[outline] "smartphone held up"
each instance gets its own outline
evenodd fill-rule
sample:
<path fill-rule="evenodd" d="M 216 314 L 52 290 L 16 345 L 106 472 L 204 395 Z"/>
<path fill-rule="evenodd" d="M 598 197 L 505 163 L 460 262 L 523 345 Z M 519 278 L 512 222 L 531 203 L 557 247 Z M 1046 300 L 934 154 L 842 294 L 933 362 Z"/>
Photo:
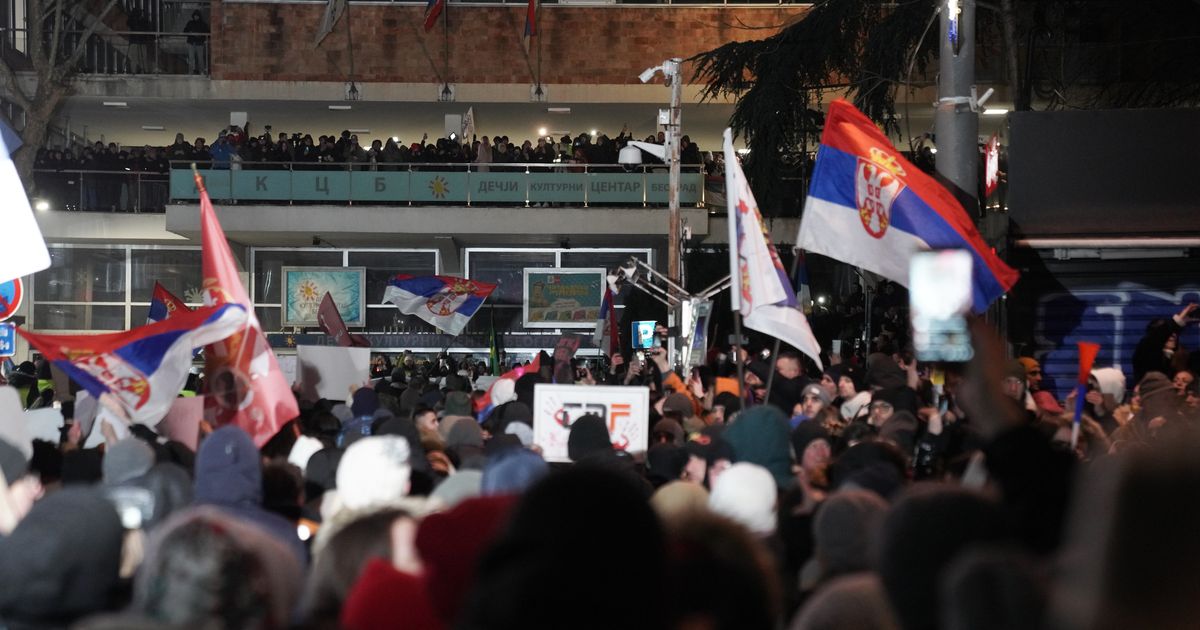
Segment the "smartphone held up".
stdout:
<path fill-rule="evenodd" d="M 926 362 L 966 362 L 972 358 L 973 350 L 966 319 L 972 303 L 972 281 L 973 261 L 969 252 L 962 250 L 921 251 L 913 255 L 910 261 L 909 285 L 911 322 L 913 334 L 913 344 L 917 359 Z"/>

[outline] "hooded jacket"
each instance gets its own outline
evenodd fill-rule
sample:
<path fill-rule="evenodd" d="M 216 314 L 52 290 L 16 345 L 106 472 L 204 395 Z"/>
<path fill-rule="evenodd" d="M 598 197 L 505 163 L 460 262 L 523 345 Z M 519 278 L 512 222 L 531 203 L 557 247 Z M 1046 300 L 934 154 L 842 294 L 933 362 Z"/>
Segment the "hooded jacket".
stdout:
<path fill-rule="evenodd" d="M 237 426 L 226 426 L 215 431 L 201 444 L 196 459 L 194 493 L 194 502 L 198 505 L 213 505 L 264 530 L 293 550 L 302 566 L 307 564 L 307 552 L 296 534 L 296 526 L 279 515 L 266 511 L 262 506 L 262 473 L 259 453 L 249 436 Z"/>

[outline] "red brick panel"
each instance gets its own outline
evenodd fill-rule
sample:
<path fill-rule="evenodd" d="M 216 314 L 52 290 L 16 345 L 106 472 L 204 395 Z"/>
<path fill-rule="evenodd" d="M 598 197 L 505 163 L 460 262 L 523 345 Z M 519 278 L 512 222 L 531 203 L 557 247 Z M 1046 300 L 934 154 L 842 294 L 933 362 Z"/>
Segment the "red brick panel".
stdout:
<path fill-rule="evenodd" d="M 351 10 L 355 74 L 358 81 L 383 82 L 532 83 L 539 66 L 544 84 L 636 84 L 638 74 L 649 65 L 673 56 L 685 58 L 731 41 L 765 38 L 803 13 L 805 7 L 731 8 L 542 7 L 539 16 L 540 35 L 527 55 L 522 44 L 525 6 L 489 7 L 449 7 L 449 28 L 440 23 L 427 34 L 423 28 L 423 6 L 354 5 Z M 344 81 L 349 71 L 345 18 L 318 48 L 312 45 L 325 8 L 322 4 L 228 3 L 214 1 L 212 75 L 220 80 Z"/>

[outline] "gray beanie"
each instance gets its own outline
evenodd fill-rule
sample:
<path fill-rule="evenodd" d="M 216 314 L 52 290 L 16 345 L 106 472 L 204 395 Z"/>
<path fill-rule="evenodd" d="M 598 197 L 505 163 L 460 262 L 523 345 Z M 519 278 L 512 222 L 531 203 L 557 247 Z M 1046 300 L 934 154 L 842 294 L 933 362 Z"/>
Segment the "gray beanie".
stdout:
<path fill-rule="evenodd" d="M 883 499 L 872 491 L 847 489 L 836 492 L 825 501 L 816 514 L 813 530 L 815 542 L 815 553 L 822 566 L 823 576 L 828 577 L 870 569 L 870 561 L 888 505 Z"/>
<path fill-rule="evenodd" d="M 141 439 L 131 437 L 119 441 L 107 448 L 103 461 L 103 480 L 106 485 L 115 486 L 140 476 L 148 472 L 155 462 L 155 454 L 153 449 Z"/>

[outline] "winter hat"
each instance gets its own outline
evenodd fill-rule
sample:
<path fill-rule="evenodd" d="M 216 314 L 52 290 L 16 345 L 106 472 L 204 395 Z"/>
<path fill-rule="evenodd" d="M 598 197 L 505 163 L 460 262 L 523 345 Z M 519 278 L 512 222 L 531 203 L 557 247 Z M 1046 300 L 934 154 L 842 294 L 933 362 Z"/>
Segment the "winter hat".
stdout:
<path fill-rule="evenodd" d="M 326 447 L 312 455 L 308 460 L 304 472 L 306 483 L 315 485 L 321 492 L 337 488 L 337 470 L 345 449 L 333 447 Z"/>
<path fill-rule="evenodd" d="M 288 456 L 288 463 L 292 464 L 299 468 L 302 473 L 305 471 L 309 460 L 315 453 L 325 448 L 324 444 L 318 439 L 305 435 L 301 435 L 296 440 Z"/>
<path fill-rule="evenodd" d="M 155 464 L 155 457 L 153 449 L 140 439 L 130 437 L 119 441 L 107 448 L 102 464 L 104 483 L 110 486 L 116 486 L 146 473 Z"/>
<path fill-rule="evenodd" d="M 503 378 L 498 380 L 491 386 L 490 395 L 492 404 L 498 406 L 517 399 L 515 389 L 516 381 L 509 378 Z"/>
<path fill-rule="evenodd" d="M 451 391 L 446 396 L 444 406 L 445 416 L 473 416 L 473 412 L 471 405 L 470 395 L 461 391 Z"/>
<path fill-rule="evenodd" d="M 758 405 L 740 413 L 734 423 L 726 428 L 721 436 L 732 446 L 738 461 L 753 463 L 766 468 L 774 477 L 779 488 L 789 487 L 793 482 L 791 468 L 791 458 L 788 435 L 790 427 L 781 410 L 769 405 Z"/>
<path fill-rule="evenodd" d="M 470 417 L 460 417 L 448 422 L 443 421 L 439 426 L 439 430 L 444 438 L 447 450 L 463 447 L 483 448 L 484 442 L 481 427 Z"/>
<path fill-rule="evenodd" d="M 443 393 L 439 390 L 435 389 L 430 391 L 423 393 L 418 400 L 420 404 L 424 405 L 431 408 L 435 408 L 442 404 L 443 400 Z"/>
<path fill-rule="evenodd" d="M 913 453 L 918 425 L 916 418 L 908 411 L 901 410 L 894 413 L 879 429 L 879 439 L 896 444 L 902 453 L 909 454 Z"/>
<path fill-rule="evenodd" d="M 691 436 L 685 447 L 690 455 L 704 459 L 709 466 L 722 459 L 732 462 L 736 462 L 737 458 L 731 445 L 721 437 L 720 427 L 709 427 L 695 435 Z"/>
<path fill-rule="evenodd" d="M 336 480 L 339 495 L 345 508 L 355 510 L 394 503 L 408 493 L 411 473 L 410 458 L 411 451 L 407 440 L 399 436 L 387 435 L 365 437 L 356 441 L 345 452 L 337 469 Z"/>
<path fill-rule="evenodd" d="M 1124 402 L 1126 386 L 1126 379 L 1124 374 L 1119 368 L 1113 367 L 1093 369 L 1090 374 L 1097 379 L 1100 391 L 1104 394 L 1110 395 L 1119 404 Z"/>
<path fill-rule="evenodd" d="M 448 508 L 454 507 L 467 499 L 480 496 L 483 473 L 477 470 L 459 470 L 449 476 L 436 487 L 431 495 L 431 499 L 435 499 Z"/>
<path fill-rule="evenodd" d="M 674 411 L 680 413 L 683 418 L 688 418 L 694 415 L 694 407 L 691 400 L 687 395 L 678 392 L 670 394 L 666 397 L 663 403 L 663 412 Z"/>
<path fill-rule="evenodd" d="M 873 573 L 859 573 L 836 578 L 818 590 L 800 611 L 788 630 L 836 630 L 849 629 L 900 630 L 900 626 L 889 603 L 879 578 Z"/>
<path fill-rule="evenodd" d="M 0 469 L 6 482 L 10 486 L 26 474 L 28 467 L 28 461 L 22 452 L 5 440 L 0 439 Z"/>
<path fill-rule="evenodd" d="M 469 386 L 469 382 L 463 377 L 457 374 L 450 374 L 445 377 L 444 389 L 450 392 L 460 392 L 465 393 Z"/>
<path fill-rule="evenodd" d="M 881 497 L 870 491 L 849 489 L 833 493 L 818 509 L 813 526 L 815 554 L 822 565 L 823 576 L 828 577 L 869 569 L 878 535 L 889 506 Z"/>
<path fill-rule="evenodd" d="M 820 400 L 823 405 L 829 405 L 832 399 L 831 398 L 826 390 L 818 384 L 814 383 L 811 383 L 804 387 L 801 393 L 801 399 L 808 396 L 815 396 Z"/>
<path fill-rule="evenodd" d="M 124 530 L 115 508 L 103 494 L 92 488 L 66 487 L 39 499 L 8 537 L 0 537 L 0 617 L 10 622 L 20 620 L 37 627 L 66 625 L 87 614 L 103 611 L 118 601 L 114 598 L 119 582 L 119 571 Z"/>
<path fill-rule="evenodd" d="M 870 403 L 872 396 L 870 391 L 858 391 L 855 396 L 843 402 L 840 408 L 841 418 L 849 420 L 856 418 L 864 407 Z"/>
<path fill-rule="evenodd" d="M 399 571 L 393 567 L 389 560 L 377 558 L 370 562 L 349 592 L 342 609 L 339 627 L 349 630 L 396 630 L 405 629 L 436 630 L 444 627 L 432 605 L 425 581 L 422 577 Z"/>
<path fill-rule="evenodd" d="M 425 565 L 425 578 L 433 606 L 444 623 L 450 626 L 462 610 L 467 596 L 474 584 L 476 568 L 480 557 L 496 536 L 516 501 L 513 496 L 490 496 L 468 499 L 448 510 L 429 514 L 420 523 L 415 542 L 419 554 Z"/>
<path fill-rule="evenodd" d="M 827 366 L 825 373 L 831 377 L 836 385 L 842 376 L 852 379 L 856 391 L 861 391 L 864 389 L 863 385 L 863 372 L 858 366 L 844 363 L 842 364 Z"/>
<path fill-rule="evenodd" d="M 372 416 L 379 407 L 379 397 L 372 389 L 363 387 L 357 390 L 353 395 L 351 410 L 354 418 L 368 416 Z"/>
<path fill-rule="evenodd" d="M 692 514 L 708 510 L 709 493 L 701 484 L 678 480 L 674 480 L 659 487 L 652 496 L 650 502 L 653 509 L 663 521 L 686 517 Z"/>
<path fill-rule="evenodd" d="M 790 439 L 793 455 L 796 462 L 800 462 L 806 449 L 811 442 L 820 439 L 824 440 L 828 443 L 832 443 L 831 442 L 828 432 L 819 422 L 812 420 L 799 423 L 796 428 L 791 431 Z"/>
<path fill-rule="evenodd" d="M 593 414 L 588 414 L 579 418 L 571 425 L 568 440 L 568 457 L 574 462 L 579 462 L 591 457 L 604 457 L 610 455 L 614 452 L 607 428 L 601 418 Z"/>
<path fill-rule="evenodd" d="M 671 444 L 655 444 L 648 449 L 646 456 L 647 478 L 657 487 L 672 481 L 679 480 L 689 458 L 688 453 L 682 446 Z"/>
<path fill-rule="evenodd" d="M 505 429 L 505 434 L 515 435 L 521 442 L 524 447 L 529 447 L 533 441 L 533 434 L 531 425 L 522 422 L 510 422 Z"/>
<path fill-rule="evenodd" d="M 874 491 L 886 500 L 901 486 L 905 478 L 907 468 L 904 456 L 895 445 L 887 442 L 867 441 L 851 446 L 839 455 L 829 470 L 830 488 L 837 489 L 847 484 Z"/>
<path fill-rule="evenodd" d="M 492 385 L 500 380 L 498 376 L 488 375 L 481 375 L 475 379 L 474 389 L 477 391 L 482 391 L 487 392 Z"/>
<path fill-rule="evenodd" d="M 1015 378 L 1022 381 L 1022 384 L 1027 376 L 1027 371 L 1024 362 L 1018 359 L 1014 359 L 1007 362 L 1003 374 L 1007 379 L 1008 377 Z"/>
<path fill-rule="evenodd" d="M 677 421 L 668 418 L 664 418 L 655 423 L 651 433 L 653 441 L 657 441 L 661 435 L 665 435 L 670 436 L 670 444 L 681 446 L 684 444 L 685 434 L 683 427 Z"/>
<path fill-rule="evenodd" d="M 1163 396 L 1171 397 L 1176 395 L 1172 382 L 1164 373 L 1153 371 L 1147 373 L 1138 384 L 1138 394 L 1143 406 L 1149 406 L 1154 405 L 1158 397 Z"/>
<path fill-rule="evenodd" d="M 1037 360 L 1031 357 L 1021 357 L 1017 359 L 1022 365 L 1027 376 L 1032 371 L 1040 369 L 1040 366 Z"/>
<path fill-rule="evenodd" d="M 396 367 L 391 371 L 390 378 L 390 382 L 394 385 L 403 385 L 406 381 L 406 375 L 403 367 Z"/>
<path fill-rule="evenodd" d="M 537 453 L 523 448 L 507 450 L 492 457 L 483 470 L 481 493 L 486 496 L 509 494 L 520 494 L 549 472 L 548 464 Z"/>
<path fill-rule="evenodd" d="M 414 471 L 430 471 L 430 465 L 423 449 L 419 448 L 421 444 L 420 432 L 413 421 L 407 418 L 390 418 L 379 425 L 376 435 L 393 435 L 403 437 L 407 440 L 410 446 L 410 464 Z"/>
<path fill-rule="evenodd" d="M 866 384 L 870 387 L 885 389 L 905 386 L 907 378 L 906 374 L 892 358 L 881 353 L 876 353 L 867 358 L 868 367 L 865 377 Z"/>
<path fill-rule="evenodd" d="M 767 469 L 752 463 L 743 462 L 732 465 L 719 476 L 710 496 L 708 505 L 714 512 L 724 515 L 741 524 L 753 533 L 767 536 L 775 531 L 776 521 L 777 490 L 775 480 Z"/>

